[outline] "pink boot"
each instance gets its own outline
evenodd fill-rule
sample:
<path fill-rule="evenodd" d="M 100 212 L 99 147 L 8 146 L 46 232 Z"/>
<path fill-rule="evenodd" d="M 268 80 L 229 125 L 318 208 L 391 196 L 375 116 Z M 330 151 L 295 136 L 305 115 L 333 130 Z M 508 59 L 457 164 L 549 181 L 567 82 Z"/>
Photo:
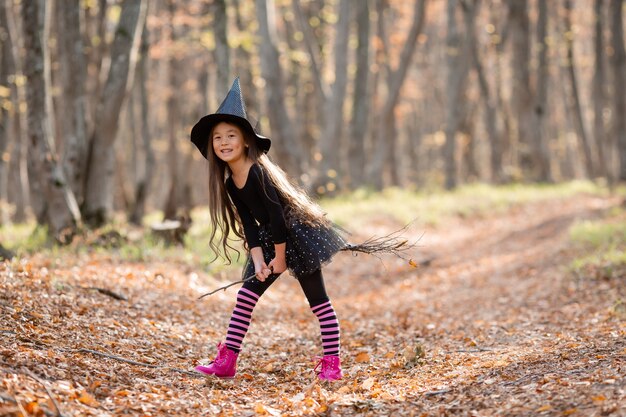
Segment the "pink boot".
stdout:
<path fill-rule="evenodd" d="M 218 343 L 218 354 L 214 361 L 207 366 L 199 366 L 195 367 L 195 371 L 209 375 L 214 375 L 217 377 L 227 379 L 234 378 L 236 371 L 236 362 L 239 354 L 231 350 L 223 343 Z"/>
<path fill-rule="evenodd" d="M 332 381 L 333 380 L 340 380 L 343 376 L 341 368 L 340 359 L 338 356 L 324 356 L 316 359 L 320 360 L 314 369 L 317 372 L 319 379 Z M 321 370 L 317 371 L 320 366 L 321 364 Z"/>

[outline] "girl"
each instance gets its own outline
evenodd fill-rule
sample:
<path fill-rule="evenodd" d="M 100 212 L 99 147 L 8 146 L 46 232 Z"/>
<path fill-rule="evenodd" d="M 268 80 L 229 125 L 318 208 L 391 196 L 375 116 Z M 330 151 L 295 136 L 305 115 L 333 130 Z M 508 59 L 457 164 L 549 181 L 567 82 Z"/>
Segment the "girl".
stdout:
<path fill-rule="evenodd" d="M 246 279 L 239 291 L 226 334 L 226 342 L 218 344 L 217 358 L 207 366 L 196 366 L 196 371 L 222 378 L 233 378 L 236 373 L 236 362 L 256 304 L 265 291 L 275 282 L 279 275 L 289 269 L 301 286 L 313 313 L 319 319 L 323 353 L 315 369 L 321 380 L 337 380 L 342 378 L 340 359 L 340 330 L 338 320 L 325 288 L 321 269 L 340 249 L 367 252 L 395 251 L 405 243 L 390 239 L 383 245 L 377 240 L 356 246 L 347 243 L 317 205 L 287 179 L 285 173 L 266 156 L 272 140 L 255 132 L 246 115 L 245 106 L 237 78 L 216 113 L 203 117 L 191 130 L 191 140 L 209 162 L 210 215 L 212 224 L 211 247 L 217 253 L 223 253 L 230 262 L 227 249 L 231 247 L 228 242 L 230 232 L 245 240 L 248 257 L 243 275 Z M 222 237 L 217 238 L 219 228 Z"/>

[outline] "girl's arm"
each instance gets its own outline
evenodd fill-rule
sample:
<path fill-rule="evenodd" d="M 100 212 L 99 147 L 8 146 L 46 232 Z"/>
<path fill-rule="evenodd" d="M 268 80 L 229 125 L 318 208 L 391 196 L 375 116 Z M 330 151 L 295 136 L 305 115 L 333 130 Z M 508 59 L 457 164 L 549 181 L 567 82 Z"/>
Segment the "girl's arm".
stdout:
<path fill-rule="evenodd" d="M 231 188 L 231 184 L 227 182 L 227 190 L 229 195 L 235 206 L 243 225 L 244 233 L 255 268 L 255 273 L 258 280 L 263 281 L 271 274 L 271 271 L 265 263 L 263 253 L 258 236 L 258 227 L 250 211 Z"/>
<path fill-rule="evenodd" d="M 265 263 L 262 248 L 259 246 L 250 249 L 251 256 L 255 269 L 256 276 L 259 281 L 263 282 L 272 272 L 270 268 Z"/>
<path fill-rule="evenodd" d="M 286 253 L 286 243 L 281 243 L 279 244 L 275 244 L 275 249 L 276 257 L 270 261 L 268 266 L 271 271 L 276 274 L 279 274 L 283 272 L 287 269 L 286 258 L 285 251 Z"/>
<path fill-rule="evenodd" d="M 275 257 L 268 265 L 274 274 L 279 274 L 283 272 L 287 269 L 286 258 L 286 245 L 287 229 L 282 206 L 275 187 L 267 175 L 263 172 L 261 167 L 255 164 L 251 168 L 251 172 L 257 180 L 257 186 L 259 186 L 262 197 L 262 201 L 268 212 L 274 241 L 275 251 Z"/>

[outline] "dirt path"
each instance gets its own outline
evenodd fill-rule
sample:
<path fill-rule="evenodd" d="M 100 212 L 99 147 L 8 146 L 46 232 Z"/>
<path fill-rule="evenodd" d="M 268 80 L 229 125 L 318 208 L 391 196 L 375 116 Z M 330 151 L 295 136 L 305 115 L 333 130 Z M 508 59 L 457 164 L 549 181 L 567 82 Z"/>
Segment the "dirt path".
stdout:
<path fill-rule="evenodd" d="M 67 415 L 440 415 L 626 415 L 626 320 L 610 310 L 615 301 L 626 298 L 626 290 L 613 281 L 576 281 L 566 268 L 571 258 L 567 233 L 574 221 L 599 217 L 616 201 L 583 195 L 573 198 L 520 206 L 506 213 L 477 220 L 454 220 L 437 229 L 426 230 L 414 259 L 431 261 L 417 270 L 395 260 L 341 254 L 325 270 L 327 285 L 342 325 L 345 379 L 335 384 L 319 384 L 314 379 L 312 356 L 319 354 L 318 329 L 296 282 L 284 276 L 260 301 L 241 356 L 238 379 L 232 382 L 192 377 L 162 366 L 186 370 L 215 352 L 212 344 L 222 339 L 234 297 L 233 289 L 199 303 L 194 296 L 217 283 L 175 265 L 117 265 L 111 260 L 77 259 L 72 265 L 32 258 L 28 271 L 0 270 L 4 291 L 0 357 L 4 370 L 2 386 L 5 395 L 44 402 L 49 397 L 32 378 L 15 372 L 27 367 L 46 382 Z M 128 295 L 127 303 L 75 289 L 78 280 L 85 286 L 113 286 Z M 151 364 L 157 368 L 141 367 L 95 356 L 78 349 L 96 350 Z"/>

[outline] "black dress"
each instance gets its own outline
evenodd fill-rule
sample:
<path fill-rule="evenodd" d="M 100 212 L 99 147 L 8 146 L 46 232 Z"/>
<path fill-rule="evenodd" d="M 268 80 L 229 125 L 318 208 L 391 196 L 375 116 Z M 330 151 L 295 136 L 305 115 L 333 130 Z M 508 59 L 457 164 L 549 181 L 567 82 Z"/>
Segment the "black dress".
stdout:
<path fill-rule="evenodd" d="M 254 163 L 251 167 L 245 185 L 240 189 L 236 187 L 231 177 L 226 182 L 227 191 L 236 208 L 243 225 L 245 237 L 249 248 L 262 247 L 265 262 L 269 263 L 275 256 L 275 244 L 286 243 L 286 261 L 288 269 L 293 276 L 300 278 L 306 276 L 319 269 L 325 264 L 331 261 L 332 257 L 340 250 L 345 250 L 348 245 L 338 229 L 332 226 L 320 225 L 312 226 L 298 219 L 291 219 L 287 221 L 284 212 L 284 206 L 285 202 L 281 202 L 274 186 L 259 164 Z M 254 274 L 254 265 L 249 254 L 243 273 L 244 279 Z"/>

